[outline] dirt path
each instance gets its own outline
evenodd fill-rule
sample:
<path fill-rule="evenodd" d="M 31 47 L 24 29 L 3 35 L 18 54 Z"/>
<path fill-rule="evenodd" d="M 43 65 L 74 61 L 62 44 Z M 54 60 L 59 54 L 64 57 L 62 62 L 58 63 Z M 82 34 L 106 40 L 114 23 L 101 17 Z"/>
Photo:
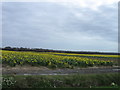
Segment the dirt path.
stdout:
<path fill-rule="evenodd" d="M 20 67 L 22 66 L 19 66 L 15 67 L 3 67 L 2 70 L 2 74 L 9 74 L 24 75 L 61 75 L 76 74 L 84 74 L 99 73 L 107 73 L 116 72 L 120 72 L 120 67 L 96 67 L 82 68 L 68 69 L 49 69 L 45 67 L 36 67 L 28 66 L 24 66 Z"/>

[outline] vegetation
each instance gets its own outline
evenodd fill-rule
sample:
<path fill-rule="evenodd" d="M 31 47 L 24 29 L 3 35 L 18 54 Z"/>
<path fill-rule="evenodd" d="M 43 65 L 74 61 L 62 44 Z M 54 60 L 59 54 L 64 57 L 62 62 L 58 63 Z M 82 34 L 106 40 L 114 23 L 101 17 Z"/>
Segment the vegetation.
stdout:
<path fill-rule="evenodd" d="M 16 48 L 7 47 L 7 49 L 5 48 L 2 50 L 0 50 L 2 53 L 0 56 L 0 62 L 5 65 L 8 65 L 14 67 L 18 65 L 22 65 L 21 66 L 25 65 L 40 66 L 44 66 L 50 68 L 71 68 L 71 69 L 75 67 L 84 67 L 103 66 L 109 66 L 118 65 L 118 61 L 117 61 L 119 57 L 117 54 L 109 54 L 111 55 L 105 54 L 96 54 L 90 53 L 92 54 L 86 53 L 81 53 L 81 54 L 70 52 L 72 53 L 63 52 L 49 51 L 42 51 L 35 49 L 38 51 L 34 51 L 33 49 L 24 50 L 24 48 Z M 107 74 L 86 74 L 82 75 L 78 74 L 74 75 L 34 75 L 27 76 L 21 75 L 3 75 L 3 77 L 2 84 L 3 88 L 55 88 L 66 87 L 73 88 L 71 87 L 90 88 L 100 88 L 98 87 L 118 88 L 120 85 L 120 74 L 118 73 L 109 73 Z"/>
<path fill-rule="evenodd" d="M 54 53 L 54 55 L 69 56 L 78 56 L 83 57 L 81 56 L 89 57 L 87 56 L 92 57 L 104 57 L 115 58 L 119 58 L 119 55 L 106 55 L 94 54 L 77 54 L 65 53 Z"/>
<path fill-rule="evenodd" d="M 67 68 L 80 67 L 84 67 L 99 66 L 111 66 L 117 64 L 113 61 L 109 60 L 96 59 L 98 58 L 93 59 L 85 57 L 68 56 L 66 56 L 54 55 L 57 53 L 47 52 L 38 52 L 40 53 L 34 52 L 21 52 L 11 51 L 7 51 L 3 50 L 2 53 L 1 58 L 2 56 L 2 63 L 5 64 L 12 66 L 20 65 L 24 65 L 28 64 L 34 66 L 44 66 L 52 68 Z"/>
<path fill-rule="evenodd" d="M 21 48 L 16 47 L 12 47 L 8 46 L 9 47 L 0 48 L 3 50 L 16 51 L 28 51 L 41 52 L 51 52 L 64 53 L 68 53 L 81 54 L 96 54 L 109 55 L 120 55 L 120 53 L 106 52 L 97 52 L 83 51 L 67 51 L 63 50 L 65 51 L 61 50 L 55 50 L 49 49 L 35 48 L 27 48 L 19 47 Z"/>
<path fill-rule="evenodd" d="M 67 87 L 65 88 L 70 87 L 68 88 L 73 87 L 90 88 L 96 88 L 94 87 L 98 88 L 101 87 L 118 88 L 116 87 L 120 86 L 120 79 L 117 78 L 120 78 L 120 74 L 116 73 L 114 73 L 109 74 L 97 74 L 81 75 L 63 75 L 65 76 L 59 75 L 54 76 L 56 75 L 47 76 L 49 75 L 38 76 L 34 75 L 30 76 L 23 76 L 21 75 L 17 76 L 9 75 L 9 76 L 7 75 L 3 76 L 3 88 L 52 88 Z"/>

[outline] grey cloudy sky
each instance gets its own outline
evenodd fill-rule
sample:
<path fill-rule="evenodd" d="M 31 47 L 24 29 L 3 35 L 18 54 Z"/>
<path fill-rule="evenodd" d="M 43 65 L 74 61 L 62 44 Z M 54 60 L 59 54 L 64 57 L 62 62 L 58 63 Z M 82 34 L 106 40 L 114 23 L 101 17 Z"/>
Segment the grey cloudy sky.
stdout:
<path fill-rule="evenodd" d="M 7 46 L 18 47 L 42 48 L 53 49 L 70 50 L 91 51 L 104 51 L 117 52 L 118 48 L 117 46 L 118 42 L 118 26 L 117 22 L 118 16 L 117 17 L 118 9 L 117 3 L 112 0 L 109 1 L 109 2 L 101 0 L 101 2 L 97 2 L 97 0 L 89 0 L 89 2 L 81 0 L 81 1 L 76 0 L 76 3 L 72 2 L 19 2 L 6 2 L 2 3 L 2 30 L 3 44 L 2 42 L 3 47 Z"/>

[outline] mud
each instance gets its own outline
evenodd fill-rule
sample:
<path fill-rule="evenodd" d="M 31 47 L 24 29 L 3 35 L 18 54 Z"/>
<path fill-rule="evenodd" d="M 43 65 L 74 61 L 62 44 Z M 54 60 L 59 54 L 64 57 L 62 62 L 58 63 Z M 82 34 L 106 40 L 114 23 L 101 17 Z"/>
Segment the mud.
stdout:
<path fill-rule="evenodd" d="M 97 73 L 95 74 L 100 73 L 109 73 L 120 72 L 120 67 L 116 66 L 117 67 L 93 67 L 85 68 L 81 68 L 67 69 L 69 68 L 61 69 L 51 69 L 44 67 L 37 67 L 33 66 L 35 67 L 31 66 L 22 66 L 10 67 L 6 66 L 8 67 L 2 67 L 2 74 L 5 75 L 3 74 L 7 75 L 8 73 L 8 75 L 12 74 L 21 75 L 64 75 L 79 74 L 88 74 Z"/>

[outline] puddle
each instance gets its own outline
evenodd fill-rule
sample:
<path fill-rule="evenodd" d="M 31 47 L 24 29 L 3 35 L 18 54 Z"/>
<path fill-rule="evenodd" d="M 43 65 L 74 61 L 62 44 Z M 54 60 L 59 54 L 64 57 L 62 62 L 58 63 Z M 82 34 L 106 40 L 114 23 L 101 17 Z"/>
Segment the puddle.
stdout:
<path fill-rule="evenodd" d="M 120 71 L 120 69 L 111 69 L 114 71 Z"/>
<path fill-rule="evenodd" d="M 67 74 L 60 74 L 55 73 L 51 74 L 22 74 L 25 75 L 69 75 Z"/>

